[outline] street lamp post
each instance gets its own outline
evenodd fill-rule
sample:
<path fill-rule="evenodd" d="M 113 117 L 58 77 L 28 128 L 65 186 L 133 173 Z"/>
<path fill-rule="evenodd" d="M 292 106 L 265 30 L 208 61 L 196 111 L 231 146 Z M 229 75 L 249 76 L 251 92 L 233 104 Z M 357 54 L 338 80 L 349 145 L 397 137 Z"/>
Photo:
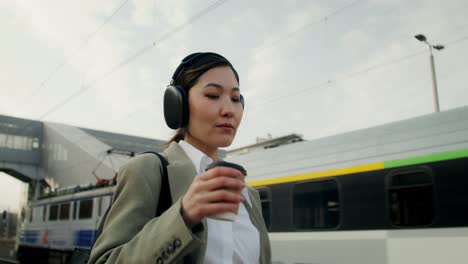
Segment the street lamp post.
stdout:
<path fill-rule="evenodd" d="M 430 52 L 430 62 L 431 68 L 432 80 L 434 99 L 435 111 L 438 112 L 440 111 L 439 105 L 438 92 L 436 75 L 435 70 L 434 55 L 433 57 L 432 49 L 440 50 L 444 49 L 444 45 L 431 45 L 423 34 L 419 34 L 414 37 L 418 40 L 425 43 L 429 46 Z"/>

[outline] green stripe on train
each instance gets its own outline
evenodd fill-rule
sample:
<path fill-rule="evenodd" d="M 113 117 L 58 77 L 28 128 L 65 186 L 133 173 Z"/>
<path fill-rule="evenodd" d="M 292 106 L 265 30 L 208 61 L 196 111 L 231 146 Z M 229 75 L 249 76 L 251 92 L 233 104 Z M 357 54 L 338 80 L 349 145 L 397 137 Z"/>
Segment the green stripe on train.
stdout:
<path fill-rule="evenodd" d="M 455 159 L 459 158 L 468 157 L 468 149 L 463 149 L 465 150 L 451 151 L 445 152 L 417 157 L 404 159 L 389 161 L 385 161 L 384 164 L 384 168 L 392 168 L 404 166 L 413 165 L 432 162 L 447 160 Z"/>

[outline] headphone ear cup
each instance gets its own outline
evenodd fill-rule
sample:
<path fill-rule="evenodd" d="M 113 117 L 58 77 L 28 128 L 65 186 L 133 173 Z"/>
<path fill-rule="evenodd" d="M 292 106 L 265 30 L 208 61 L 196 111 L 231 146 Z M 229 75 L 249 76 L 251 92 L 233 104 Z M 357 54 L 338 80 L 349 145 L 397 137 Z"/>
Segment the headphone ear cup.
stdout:
<path fill-rule="evenodd" d="M 188 124 L 189 114 L 188 100 L 188 96 L 186 92 L 182 87 L 169 85 L 166 89 L 164 96 L 164 115 L 166 123 L 171 129 L 178 129 L 184 127 Z"/>
<path fill-rule="evenodd" d="M 243 96 L 244 95 L 240 95 L 240 102 L 242 106 L 243 110 L 245 107 L 245 100 Z"/>

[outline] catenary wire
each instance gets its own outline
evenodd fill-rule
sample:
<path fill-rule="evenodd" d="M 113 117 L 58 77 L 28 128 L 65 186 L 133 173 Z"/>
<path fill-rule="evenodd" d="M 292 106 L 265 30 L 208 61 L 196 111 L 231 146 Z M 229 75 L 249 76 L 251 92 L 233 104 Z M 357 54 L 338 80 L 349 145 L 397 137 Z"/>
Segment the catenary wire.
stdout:
<path fill-rule="evenodd" d="M 268 49 L 277 45 L 286 40 L 291 38 L 297 34 L 309 28 L 314 25 L 319 24 L 325 21 L 331 17 L 335 16 L 341 13 L 347 9 L 352 7 L 362 0 L 356 0 L 334 10 L 318 19 L 311 22 L 305 24 L 299 28 L 287 33 L 268 43 L 263 44 L 253 55 L 255 57 L 259 55 Z M 142 107 L 139 107 L 126 115 L 122 118 L 115 120 L 117 122 L 125 120 L 137 113 L 150 107 L 156 100 L 152 100 L 150 103 Z"/>
<path fill-rule="evenodd" d="M 328 85 L 333 82 L 337 82 L 353 78 L 381 68 L 400 63 L 416 56 L 426 53 L 426 49 L 414 52 L 398 58 L 390 60 L 386 62 L 373 65 L 360 70 L 349 73 L 341 76 L 334 79 L 321 82 L 300 90 L 290 93 L 283 95 L 278 96 L 257 104 L 252 108 L 252 111 L 259 109 L 263 105 L 276 101 L 281 100 L 301 94 L 306 93 L 311 91 L 315 88 L 319 88 Z M 468 36 L 467 36 L 450 41 L 446 42 L 445 46 L 453 46 L 458 43 L 468 40 Z"/>
<path fill-rule="evenodd" d="M 281 36 L 269 43 L 267 43 L 263 45 L 254 53 L 253 57 L 257 57 L 268 49 L 278 45 L 280 43 L 293 37 L 297 34 L 313 26 L 327 21 L 329 18 L 337 15 L 349 8 L 350 8 L 356 5 L 357 3 L 363 1 L 361 0 L 355 0 L 339 8 L 338 8 L 318 19 L 305 24 L 300 27 Z"/>
<path fill-rule="evenodd" d="M 96 85 L 121 68 L 156 46 L 168 39 L 189 25 L 193 23 L 215 9 L 223 4 L 229 0 L 221 0 L 217 1 L 191 17 L 186 21 L 177 26 L 170 31 L 166 33 L 160 38 L 148 45 L 135 52 L 133 55 L 125 59 L 117 64 L 104 74 L 100 77 L 96 78 L 87 85 L 81 85 L 81 88 L 74 92 L 69 96 L 63 100 L 53 106 L 48 110 L 39 116 L 36 120 L 40 121 L 49 115 L 55 112 L 70 102 L 77 97 Z M 24 131 L 32 122 L 28 122 L 23 128 Z"/>
<path fill-rule="evenodd" d="M 87 85 L 83 85 L 82 87 L 60 102 L 56 104 L 47 111 L 40 116 L 38 120 L 41 120 L 47 116 L 55 112 L 91 88 L 97 86 L 101 82 L 114 73 L 118 70 L 127 65 L 134 60 L 158 45 L 163 42 L 172 37 L 172 36 L 180 31 L 197 20 L 201 18 L 227 1 L 228 0 L 220 0 L 209 6 L 196 14 L 183 23 L 177 26 L 173 29 L 165 34 L 160 38 L 150 44 L 145 46 L 134 53 L 134 54 L 118 63 L 108 71 L 101 76 L 91 81 Z"/>
<path fill-rule="evenodd" d="M 54 68 L 40 84 L 40 86 L 30 94 L 34 95 L 43 90 L 48 82 L 65 66 L 69 64 L 81 51 L 84 48 L 89 44 L 90 40 L 96 36 L 110 21 L 130 0 L 124 0 L 111 14 L 111 15 L 106 18 L 94 31 L 87 35 L 78 48 L 74 51 L 72 55 L 68 57 Z"/>

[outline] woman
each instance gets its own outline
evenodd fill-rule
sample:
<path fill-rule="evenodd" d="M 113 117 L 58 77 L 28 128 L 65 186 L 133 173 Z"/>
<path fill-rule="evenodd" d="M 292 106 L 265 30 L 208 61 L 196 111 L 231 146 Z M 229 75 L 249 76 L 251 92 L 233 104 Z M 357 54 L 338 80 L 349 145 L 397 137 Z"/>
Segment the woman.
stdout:
<path fill-rule="evenodd" d="M 93 247 L 89 263 L 270 263 L 270 246 L 267 231 L 261 215 L 261 206 L 258 193 L 243 182 L 241 173 L 235 169 L 224 167 L 218 167 L 205 171 L 207 165 L 218 158 L 218 147 L 228 147 L 232 142 L 242 118 L 244 103 L 239 88 L 239 78 L 237 72 L 228 60 L 216 53 L 195 53 L 186 57 L 176 70 L 166 91 L 164 105 L 166 122 L 172 128 L 179 128 L 163 154 L 169 162 L 167 169 L 171 195 L 174 204 L 159 217 L 155 217 L 161 186 L 161 161 L 153 154 L 144 154 L 132 159 L 120 169 L 118 184 L 113 199 L 113 203 L 105 222 L 103 231 Z M 236 219 L 232 222 L 214 219 L 209 216 L 224 212 L 238 213 Z"/>

